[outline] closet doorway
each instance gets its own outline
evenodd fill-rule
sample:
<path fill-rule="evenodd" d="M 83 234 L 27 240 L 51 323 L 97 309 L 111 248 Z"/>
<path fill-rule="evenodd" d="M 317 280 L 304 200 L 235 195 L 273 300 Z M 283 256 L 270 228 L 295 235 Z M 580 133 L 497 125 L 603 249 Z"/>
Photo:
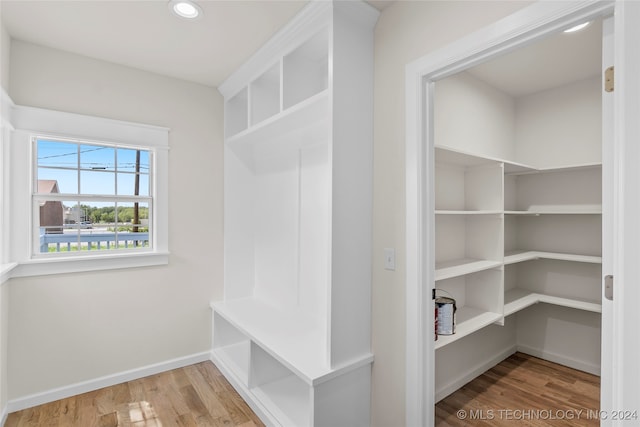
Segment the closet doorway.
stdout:
<path fill-rule="evenodd" d="M 626 140 L 613 139 L 617 123 L 612 114 L 615 97 L 602 89 L 603 71 L 613 61 L 614 38 L 613 3 L 535 4 L 492 26 L 407 65 L 407 425 L 433 425 L 433 404 L 517 350 L 602 376 L 601 409 L 608 411 L 631 398 L 613 361 L 621 359 L 619 335 L 612 333 L 621 316 L 613 310 L 624 307 L 624 302 L 608 300 L 603 293 L 605 276 L 621 270 L 623 253 L 613 258 L 615 240 L 614 215 L 623 215 L 613 190 L 620 186 L 612 170 L 624 162 L 619 150 Z M 434 337 L 434 296 L 452 296 L 457 304 L 456 334 Z M 561 31 L 588 20 L 592 24 L 576 35 L 590 39 L 582 44 Z M 555 59 L 530 59 L 553 52 L 561 52 Z M 625 10 L 616 10 L 616 25 L 625 20 Z M 577 57 L 586 59 L 576 70 L 570 67 Z"/>

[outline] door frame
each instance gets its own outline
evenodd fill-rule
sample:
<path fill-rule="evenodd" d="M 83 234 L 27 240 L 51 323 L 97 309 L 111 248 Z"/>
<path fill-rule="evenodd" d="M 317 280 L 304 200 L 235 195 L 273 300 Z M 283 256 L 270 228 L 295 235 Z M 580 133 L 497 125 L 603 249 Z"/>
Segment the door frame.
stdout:
<path fill-rule="evenodd" d="M 438 50 L 407 64 L 405 71 L 406 123 L 406 420 L 406 426 L 432 426 L 434 421 L 434 344 L 432 340 L 434 325 L 431 285 L 434 281 L 434 217 L 429 213 L 434 211 L 434 165 L 433 100 L 434 82 L 478 64 L 496 56 L 529 44 L 545 36 L 597 17 L 613 14 L 615 25 L 615 62 L 616 88 L 614 93 L 613 154 L 613 205 L 613 272 L 615 279 L 615 299 L 603 314 L 609 316 L 607 324 L 611 330 L 601 332 L 609 344 L 603 347 L 603 359 L 611 362 L 611 366 L 603 366 L 601 395 L 608 397 L 601 402 L 603 414 L 602 425 L 617 425 L 618 421 L 611 419 L 612 410 L 637 410 L 640 419 L 640 408 L 634 408 L 638 393 L 633 390 L 640 381 L 640 339 L 621 339 L 638 334 L 637 326 L 640 322 L 640 286 L 624 286 L 640 282 L 640 220 L 635 219 L 640 211 L 640 126 L 640 79 L 630 77 L 640 75 L 640 53 L 634 51 L 640 38 L 640 2 L 608 1 L 585 1 L 563 2 L 540 1 Z"/>

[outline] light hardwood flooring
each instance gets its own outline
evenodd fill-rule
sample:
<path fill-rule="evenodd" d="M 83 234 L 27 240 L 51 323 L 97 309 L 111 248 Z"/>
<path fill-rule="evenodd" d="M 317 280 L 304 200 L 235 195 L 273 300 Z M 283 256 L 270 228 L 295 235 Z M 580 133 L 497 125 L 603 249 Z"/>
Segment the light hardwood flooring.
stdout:
<path fill-rule="evenodd" d="M 574 426 L 598 426 L 600 382 L 599 377 L 569 368 L 521 353 L 516 353 L 436 404 L 435 413 L 435 427 L 454 426 Z"/>
<path fill-rule="evenodd" d="M 163 427 L 182 426 L 229 426 L 253 427 L 264 426 L 211 362 L 202 363 L 136 380 L 61 400 L 10 414 L 4 427 L 31 426 Z M 436 404 L 436 427 L 453 426 L 599 426 L 599 421 L 593 416 L 599 408 L 599 377 L 588 374 L 520 353 L 516 353 Z M 463 418 L 458 411 L 464 411 Z"/>
<path fill-rule="evenodd" d="M 257 417 L 212 363 L 207 361 L 197 364 L 109 387 L 9 414 L 5 427 L 39 426 L 120 427 L 159 427 L 196 426 L 255 427 L 263 425 Z"/>

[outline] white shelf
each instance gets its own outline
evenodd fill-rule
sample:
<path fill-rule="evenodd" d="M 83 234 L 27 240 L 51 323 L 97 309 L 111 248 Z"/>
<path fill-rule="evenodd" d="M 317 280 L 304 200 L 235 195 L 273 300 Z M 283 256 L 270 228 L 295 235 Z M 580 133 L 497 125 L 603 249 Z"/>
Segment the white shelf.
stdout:
<path fill-rule="evenodd" d="M 368 354 L 345 365 L 331 368 L 328 362 L 328 352 L 326 335 L 317 320 L 312 318 L 300 310 L 288 310 L 282 307 L 275 307 L 255 297 L 211 303 L 214 311 L 263 349 L 268 354 L 287 368 L 309 385 L 316 385 L 343 373 L 357 368 L 373 361 L 373 354 Z"/>
<path fill-rule="evenodd" d="M 450 148 L 436 145 L 435 147 L 436 163 L 442 163 L 460 166 L 476 166 L 488 164 L 497 164 L 502 162 L 501 160 L 489 157 L 481 156 L 460 150 Z"/>
<path fill-rule="evenodd" d="M 508 316 L 537 303 L 545 303 L 593 312 L 600 313 L 602 309 L 601 304 L 595 302 L 580 300 L 572 298 L 560 297 L 550 295 L 535 293 L 524 289 L 516 288 L 506 292 L 504 298 L 504 316 Z"/>
<path fill-rule="evenodd" d="M 455 329 L 456 333 L 452 335 L 439 335 L 437 340 L 435 342 L 435 349 L 438 349 L 447 345 L 502 319 L 503 315 L 499 313 L 495 313 L 481 310 L 471 307 L 462 307 L 457 309 L 456 316 L 456 325 Z"/>
<path fill-rule="evenodd" d="M 502 211 L 498 210 L 435 210 L 435 215 L 499 215 L 503 213 Z"/>
<path fill-rule="evenodd" d="M 552 167 L 538 167 L 504 159 L 479 154 L 435 144 L 436 158 L 436 162 L 440 162 L 454 164 L 462 166 L 473 166 L 491 163 L 504 163 L 504 174 L 511 175 L 563 172 L 587 169 L 601 168 L 602 163 L 585 163 Z"/>
<path fill-rule="evenodd" d="M 272 306 L 257 298 L 253 297 L 234 300 L 229 300 L 212 304 L 213 309 L 221 316 L 290 370 L 311 385 L 316 381 L 331 372 L 328 364 L 326 342 L 325 335 L 315 320 L 304 313 Z"/>
<path fill-rule="evenodd" d="M 559 209 L 552 209 L 530 210 L 519 211 L 513 210 L 504 211 L 504 214 L 509 215 L 537 216 L 542 215 L 602 215 L 602 208 L 586 209 L 573 209 L 569 208 L 561 210 Z"/>
<path fill-rule="evenodd" d="M 527 170 L 523 169 L 518 171 L 516 167 L 508 171 L 505 164 L 505 173 L 509 175 L 537 174 L 544 173 L 569 172 L 573 171 L 593 169 L 597 169 L 602 167 L 602 163 L 584 163 L 580 164 L 568 165 L 562 166 L 541 168 L 531 167 L 530 166 Z"/>
<path fill-rule="evenodd" d="M 502 261 L 469 259 L 460 259 L 445 262 L 437 263 L 435 271 L 435 280 L 438 281 L 447 279 L 472 273 L 499 267 L 502 265 Z"/>
<path fill-rule="evenodd" d="M 551 252 L 537 251 L 529 251 L 517 250 L 505 253 L 504 262 L 505 265 L 539 259 L 546 259 L 567 261 L 587 263 L 602 264 L 602 257 L 598 256 L 583 255 Z"/>

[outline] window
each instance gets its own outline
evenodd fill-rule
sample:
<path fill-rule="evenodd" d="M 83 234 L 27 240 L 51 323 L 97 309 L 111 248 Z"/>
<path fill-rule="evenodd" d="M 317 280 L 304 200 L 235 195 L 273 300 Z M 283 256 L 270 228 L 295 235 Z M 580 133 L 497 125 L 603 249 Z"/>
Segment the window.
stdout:
<path fill-rule="evenodd" d="M 15 267 L 10 274 L 15 277 L 161 265 L 169 263 L 168 242 L 168 183 L 169 129 L 161 127 L 43 109 L 14 105 L 10 116 L 12 127 L 9 155 L 11 188 L 10 200 L 5 200 L 5 208 L 11 216 L 9 260 Z"/>
<path fill-rule="evenodd" d="M 32 249 L 34 255 L 51 256 L 58 254 L 88 255 L 97 251 L 143 251 L 153 248 L 150 218 L 153 214 L 153 199 L 151 190 L 153 154 L 150 150 L 119 145 L 68 140 L 39 136 L 33 138 L 34 174 L 32 204 L 33 213 L 32 218 L 33 235 L 35 240 Z"/>

